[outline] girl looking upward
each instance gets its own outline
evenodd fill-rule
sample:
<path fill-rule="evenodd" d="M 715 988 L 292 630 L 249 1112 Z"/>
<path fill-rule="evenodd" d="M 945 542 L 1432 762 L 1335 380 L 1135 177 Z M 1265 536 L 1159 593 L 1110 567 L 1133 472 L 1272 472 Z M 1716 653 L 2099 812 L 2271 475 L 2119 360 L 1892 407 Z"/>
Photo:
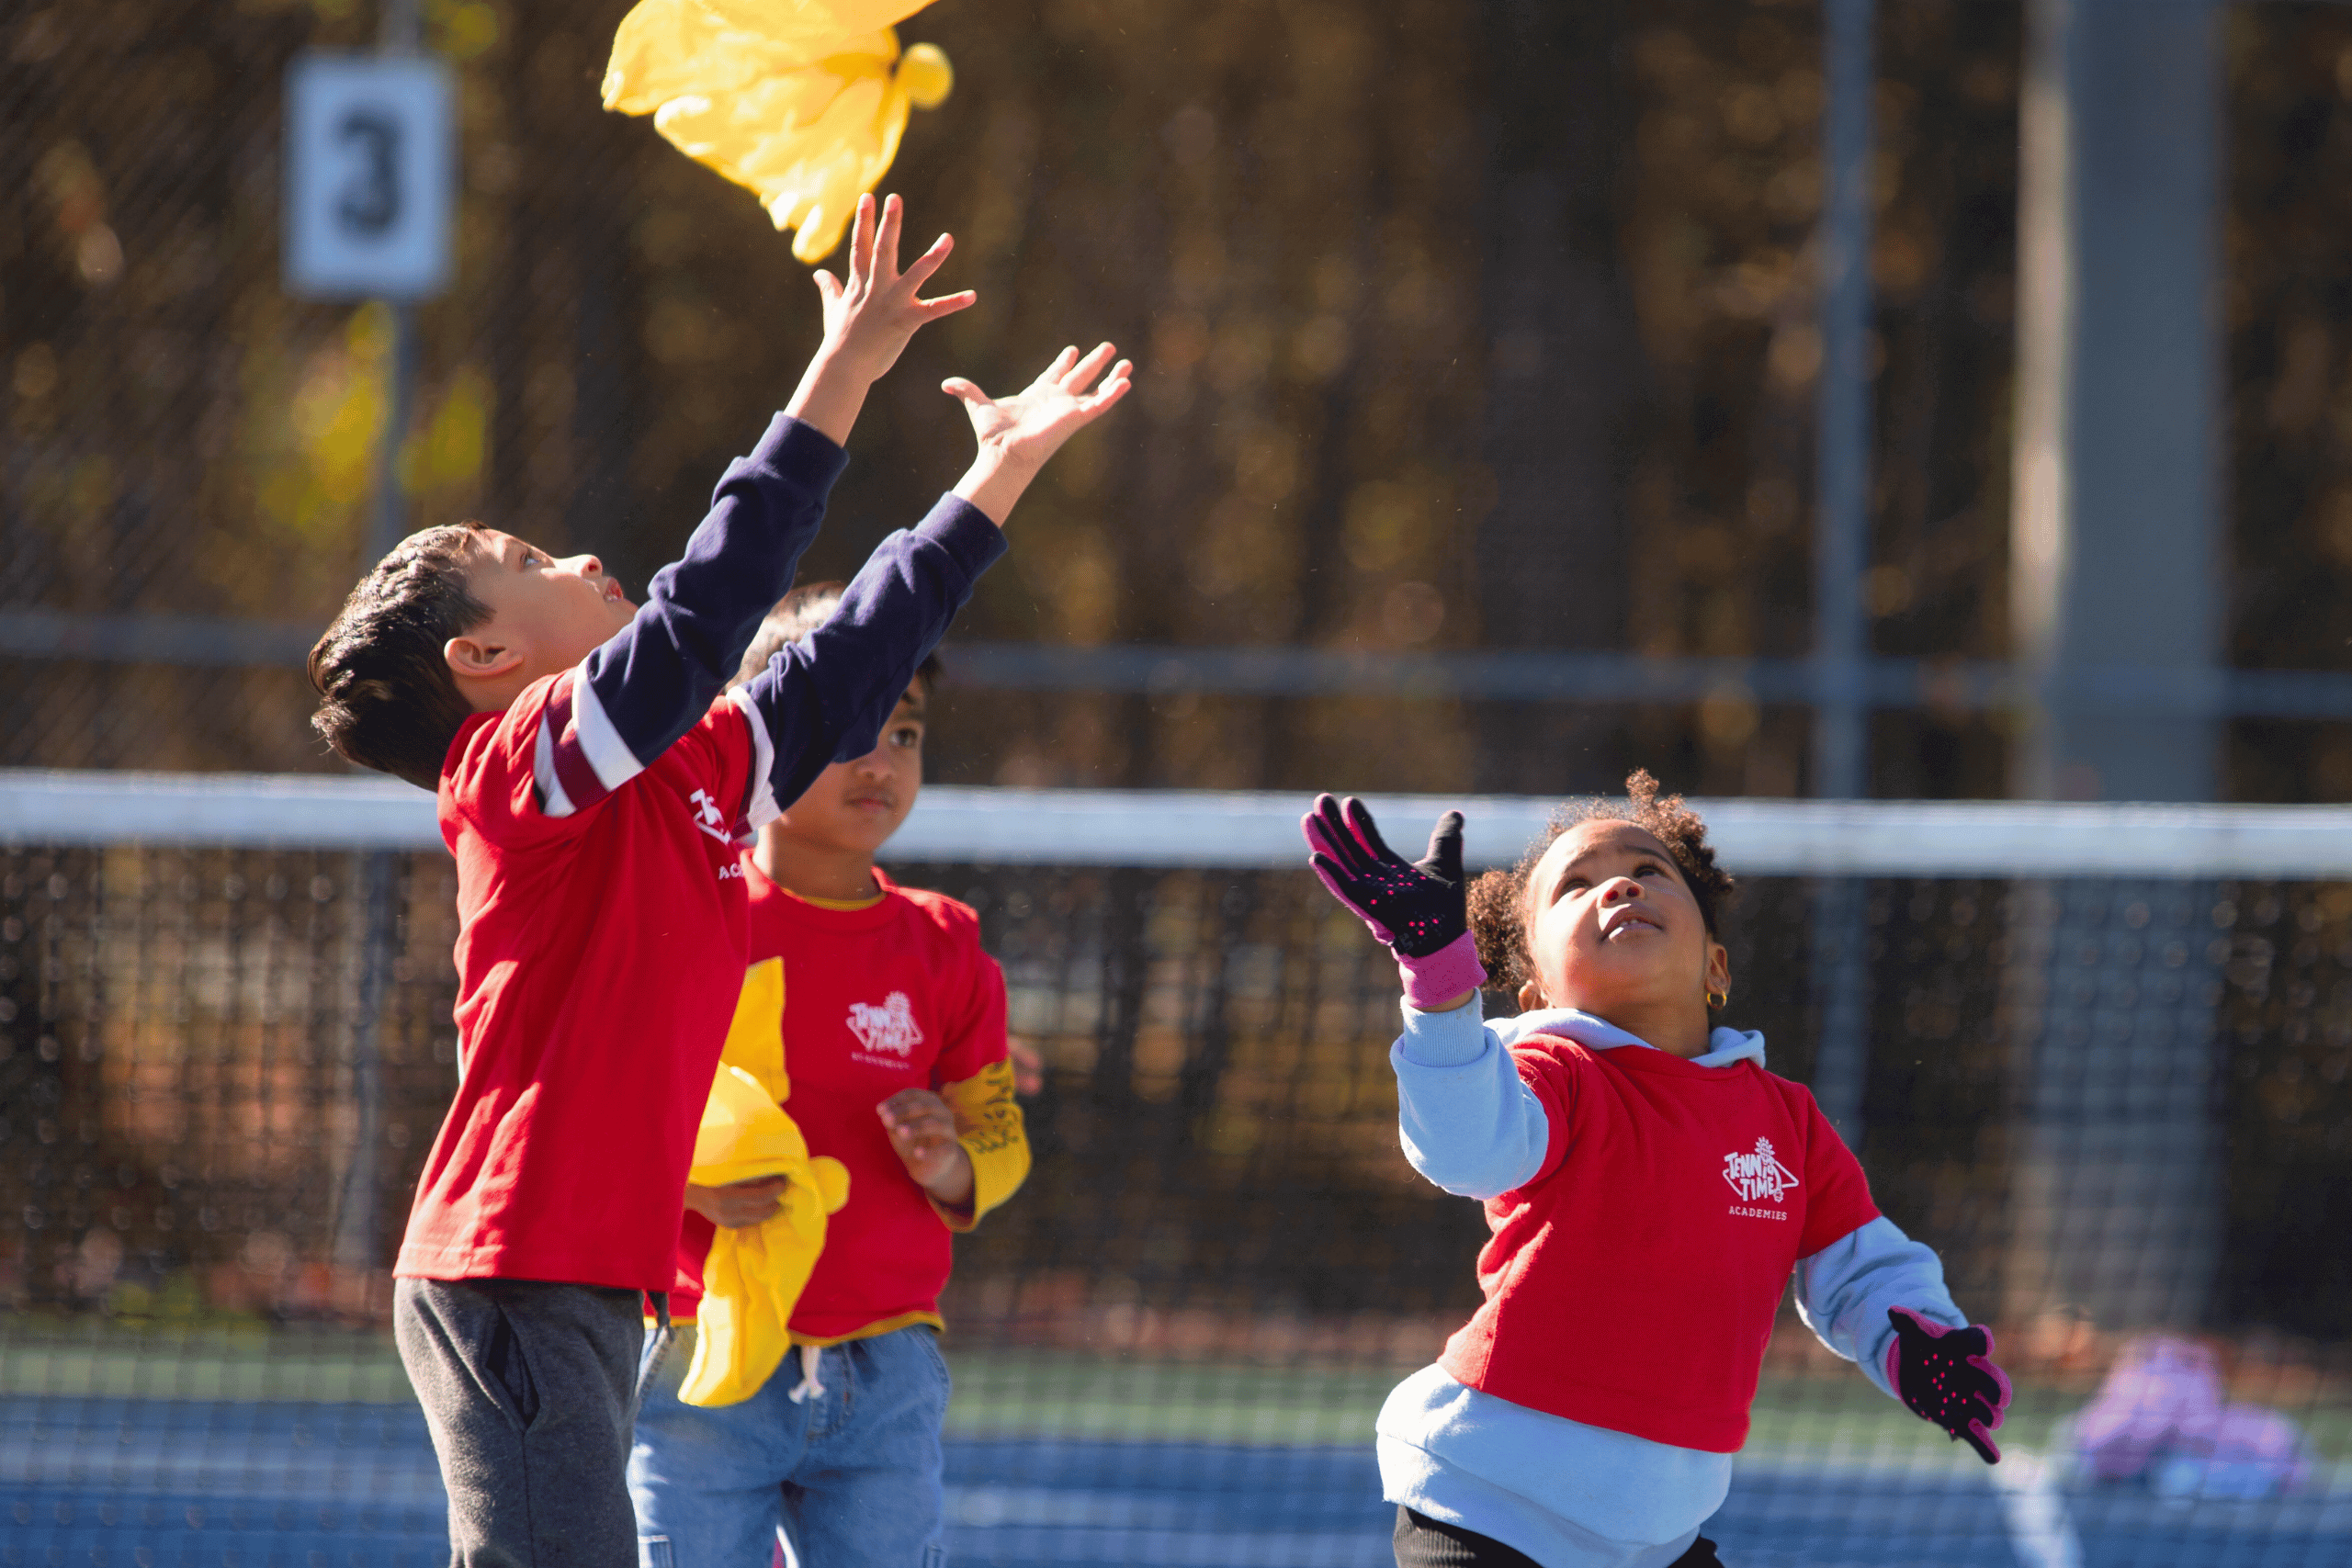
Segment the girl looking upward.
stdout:
<path fill-rule="evenodd" d="M 1860 1165 L 1803 1087 L 1765 1070 L 1762 1035 L 1718 1025 L 1733 985 L 1716 917 L 1734 891 L 1696 813 L 1636 771 L 1626 801 L 1571 804 L 1516 869 L 1464 880 L 1460 813 L 1441 818 L 1423 860 L 1409 864 L 1387 848 L 1361 802 L 1322 795 L 1303 823 L 1316 872 L 1398 958 L 1405 1029 L 1393 1046 L 1404 1154 L 1419 1172 L 1446 1191 L 1482 1200 L 1491 1235 L 1476 1266 L 1485 1303 L 1431 1365 L 1396 1388 L 1376 1422 L 1385 1497 L 1399 1506 L 1394 1543 L 1399 1568 L 1540 1563 L 1545 1568 L 1694 1568 L 1721 1561 L 1699 1529 L 1725 1496 L 1781 1291 L 1793 1270 L 1800 1314 L 1824 1342 L 1892 1395 L 1993 1462 L 2009 1382 L 1990 1359 L 1993 1337 L 1952 1304 L 1938 1258 L 1876 1211 Z M 1516 1018 L 1485 1021 L 1479 990 L 1491 977 L 1517 996 Z"/>

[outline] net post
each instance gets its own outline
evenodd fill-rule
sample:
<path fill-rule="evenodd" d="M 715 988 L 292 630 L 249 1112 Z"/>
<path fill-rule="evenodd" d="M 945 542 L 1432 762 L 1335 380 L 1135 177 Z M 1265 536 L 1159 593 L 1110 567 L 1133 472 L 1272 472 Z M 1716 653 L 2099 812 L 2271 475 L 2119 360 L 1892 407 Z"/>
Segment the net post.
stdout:
<path fill-rule="evenodd" d="M 2213 698 L 2225 621 L 2216 542 L 2224 533 L 2214 446 L 2224 332 L 2215 310 L 2225 66 L 2217 5 L 2034 0 L 2029 6 L 2019 119 L 2017 381 L 2009 588 L 2023 724 L 2011 750 L 2011 793 L 2024 797 L 2198 802 L 2214 799 L 2221 747 Z M 2004 1316 L 2012 1323 L 2086 1321 L 2106 1331 L 2199 1326 L 2218 1280 L 2223 1152 L 2211 1095 L 2225 1059 L 2213 998 L 2222 983 L 2206 917 L 2228 907 L 2222 887 L 2183 867 L 2151 867 L 2140 881 L 2064 880 L 2013 892 L 2002 1010 L 2010 1055 L 2008 1133 L 2012 1226 L 2004 1266 Z M 2165 913 L 2137 935 L 2108 919 L 2116 910 Z M 2178 991 L 2159 1015 L 2131 997 L 2151 986 Z M 2159 930 L 2179 964 L 2151 969 L 2144 958 Z M 2133 667 L 2146 686 L 2117 685 L 2120 667 Z"/>

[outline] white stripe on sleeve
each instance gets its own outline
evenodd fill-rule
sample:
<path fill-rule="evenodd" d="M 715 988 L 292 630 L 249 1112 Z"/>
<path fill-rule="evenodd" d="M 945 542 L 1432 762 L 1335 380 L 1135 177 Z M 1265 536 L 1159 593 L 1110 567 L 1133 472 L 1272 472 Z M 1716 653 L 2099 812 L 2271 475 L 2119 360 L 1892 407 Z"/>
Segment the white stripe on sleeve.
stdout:
<path fill-rule="evenodd" d="M 729 693 L 729 700 L 744 716 L 752 741 L 753 752 L 751 786 L 746 807 L 747 824 L 753 830 L 778 818 L 782 813 L 774 795 L 771 776 L 775 757 L 773 741 L 762 714 L 749 694 L 748 687 L 739 687 Z"/>
<path fill-rule="evenodd" d="M 534 750 L 534 773 L 546 817 L 560 818 L 571 815 L 576 810 L 559 780 L 555 761 L 555 738 L 548 716 L 543 713 L 537 727 Z"/>
<path fill-rule="evenodd" d="M 583 665 L 574 676 L 572 686 L 572 721 L 581 751 L 607 792 L 616 790 L 643 770 L 643 765 L 629 749 L 608 716 Z"/>

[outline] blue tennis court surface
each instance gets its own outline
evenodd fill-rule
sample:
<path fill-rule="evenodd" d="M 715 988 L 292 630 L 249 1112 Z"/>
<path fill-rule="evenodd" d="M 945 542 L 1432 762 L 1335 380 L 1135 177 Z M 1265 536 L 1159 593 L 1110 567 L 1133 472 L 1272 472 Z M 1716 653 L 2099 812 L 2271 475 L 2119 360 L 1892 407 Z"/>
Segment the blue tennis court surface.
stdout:
<path fill-rule="evenodd" d="M 441 1493 L 421 1415 L 406 1406 L 40 1397 L 0 1399 L 0 1565 L 33 1568 L 422 1568 L 446 1561 Z M 965 1437 L 949 1441 L 950 1557 L 960 1563 L 1170 1568 L 1375 1568 L 1387 1562 L 1392 1508 L 1381 1502 L 1370 1448 Z M 1952 1466 L 1900 1469 L 1749 1461 L 1709 1530 L 1734 1568 L 2340 1568 L 2352 1564 L 2352 1496 L 2340 1489 L 2273 1503 L 2166 1504 L 2138 1491 L 1996 1491 L 1988 1473 Z"/>

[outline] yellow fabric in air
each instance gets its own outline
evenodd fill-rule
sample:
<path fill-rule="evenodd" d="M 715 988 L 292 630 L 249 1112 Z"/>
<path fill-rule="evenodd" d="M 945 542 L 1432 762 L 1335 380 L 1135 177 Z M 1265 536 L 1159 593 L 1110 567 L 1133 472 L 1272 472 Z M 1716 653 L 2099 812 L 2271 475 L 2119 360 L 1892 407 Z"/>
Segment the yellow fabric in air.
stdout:
<path fill-rule="evenodd" d="M 893 28 L 930 0 L 639 0 L 617 29 L 602 91 L 605 108 L 633 115 L 652 114 L 657 131 L 689 156 L 757 193 L 778 230 L 795 229 L 794 255 L 812 265 L 837 248 L 861 196 L 875 187 L 895 157 L 910 107 L 934 107 L 952 90 L 953 72 L 943 51 L 926 43 L 900 51 Z"/>
<path fill-rule="evenodd" d="M 849 1174 L 838 1160 L 809 1155 L 802 1134 L 778 1103 L 789 1095 L 781 1033 L 784 980 L 782 959 L 770 959 L 750 968 L 696 1137 L 690 1181 L 715 1186 L 781 1175 L 789 1179 L 775 1214 L 757 1226 L 718 1227 L 707 1257 L 695 1351 L 678 1397 L 699 1406 L 726 1405 L 749 1398 L 774 1373 L 790 1347 L 789 1319 L 824 1244 L 828 1217 L 846 1202 Z"/>

